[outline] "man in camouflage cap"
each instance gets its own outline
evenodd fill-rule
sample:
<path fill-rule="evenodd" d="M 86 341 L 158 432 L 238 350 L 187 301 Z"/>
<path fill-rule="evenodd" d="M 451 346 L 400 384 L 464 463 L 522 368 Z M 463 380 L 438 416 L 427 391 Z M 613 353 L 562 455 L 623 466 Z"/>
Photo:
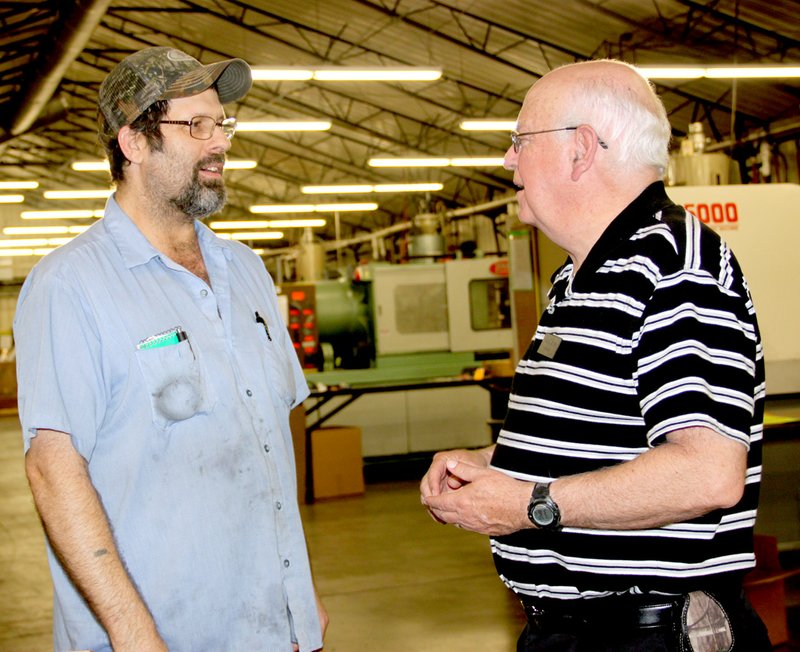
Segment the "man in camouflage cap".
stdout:
<path fill-rule="evenodd" d="M 273 284 L 260 258 L 242 244 L 218 239 L 200 220 L 221 209 L 226 200 L 222 173 L 236 124 L 221 105 L 242 99 L 252 85 L 249 66 L 239 58 L 205 65 L 175 48 L 155 47 L 131 54 L 113 69 L 99 90 L 99 137 L 107 151 L 116 188 L 101 219 L 80 236 L 43 259 L 25 280 L 15 319 L 19 382 L 19 401 L 29 483 L 48 536 L 48 552 L 55 590 L 54 628 L 55 650 L 130 651 L 317 650 L 328 619 L 314 589 L 299 513 L 288 411 L 307 397 L 308 390 L 278 308 Z"/>

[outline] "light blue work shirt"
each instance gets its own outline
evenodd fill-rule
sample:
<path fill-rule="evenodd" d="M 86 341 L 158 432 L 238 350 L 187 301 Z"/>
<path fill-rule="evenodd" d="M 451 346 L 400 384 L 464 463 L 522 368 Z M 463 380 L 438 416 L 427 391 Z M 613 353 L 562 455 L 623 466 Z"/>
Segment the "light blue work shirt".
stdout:
<path fill-rule="evenodd" d="M 320 626 L 298 506 L 289 410 L 307 397 L 308 390 L 277 305 L 273 283 L 258 256 L 240 243 L 220 239 L 201 223 L 195 223 L 211 286 L 155 249 L 111 197 L 103 218 L 74 240 L 45 257 L 33 270 L 22 288 L 14 326 L 17 350 L 20 413 L 26 452 L 38 428 L 69 432 L 76 450 L 87 460 L 91 479 L 101 497 L 123 559 L 171 652 L 289 651 L 294 638 L 303 651 L 321 648 Z M 108 638 L 48 548 L 55 590 L 54 633 L 56 650 L 109 650 Z M 159 348 L 136 348 L 142 340 L 175 327 L 182 329 L 187 339 Z"/>

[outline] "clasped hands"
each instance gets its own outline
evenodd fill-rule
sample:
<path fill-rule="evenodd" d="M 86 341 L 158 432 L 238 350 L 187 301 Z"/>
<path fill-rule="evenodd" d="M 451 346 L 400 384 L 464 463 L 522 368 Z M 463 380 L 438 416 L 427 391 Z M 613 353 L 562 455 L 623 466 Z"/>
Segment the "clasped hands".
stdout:
<path fill-rule="evenodd" d="M 483 451 L 456 450 L 437 453 L 420 485 L 421 503 L 427 507 L 429 513 L 437 522 L 492 536 L 501 536 L 532 526 L 527 517 L 527 505 L 530 497 L 531 485 L 514 479 L 498 471 L 488 468 L 488 458 Z"/>

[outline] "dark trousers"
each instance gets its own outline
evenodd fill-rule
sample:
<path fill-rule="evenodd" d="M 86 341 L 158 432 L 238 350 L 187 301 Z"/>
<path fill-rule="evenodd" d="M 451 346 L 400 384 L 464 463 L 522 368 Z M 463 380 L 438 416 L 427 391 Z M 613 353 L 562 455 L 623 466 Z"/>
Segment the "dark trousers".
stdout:
<path fill-rule="evenodd" d="M 693 647 L 685 628 L 686 616 L 686 596 L 676 596 L 670 617 L 661 618 L 659 623 L 636 624 L 636 615 L 642 604 L 648 603 L 647 598 L 600 598 L 595 600 L 561 601 L 532 601 L 526 608 L 528 622 L 517 643 L 517 652 L 701 652 Z M 770 652 L 772 648 L 764 625 L 741 591 L 711 593 L 722 607 L 730 623 L 732 632 L 732 645 L 713 652 Z M 564 603 L 553 608 L 552 603 Z M 538 605 L 539 609 L 528 607 Z"/>

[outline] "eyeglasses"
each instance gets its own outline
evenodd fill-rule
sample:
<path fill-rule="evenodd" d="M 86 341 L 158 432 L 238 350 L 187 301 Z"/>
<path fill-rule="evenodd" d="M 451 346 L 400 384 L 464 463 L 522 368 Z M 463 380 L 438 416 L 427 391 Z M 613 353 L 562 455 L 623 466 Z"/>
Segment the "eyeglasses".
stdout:
<path fill-rule="evenodd" d="M 236 130 L 236 117 L 229 117 L 219 121 L 209 116 L 196 116 L 189 120 L 162 120 L 159 124 L 172 124 L 189 126 L 189 132 L 191 137 L 200 140 L 208 140 L 212 138 L 215 127 L 220 127 L 228 140 L 232 139 Z"/>
<path fill-rule="evenodd" d="M 564 128 L 560 128 L 527 132 L 521 132 L 511 131 L 511 137 L 512 145 L 515 153 L 518 153 L 521 147 L 521 138 L 539 134 L 563 131 L 573 131 L 578 129 L 578 127 L 566 127 Z M 598 137 L 598 143 L 602 148 L 607 150 L 608 146 L 606 142 Z"/>

